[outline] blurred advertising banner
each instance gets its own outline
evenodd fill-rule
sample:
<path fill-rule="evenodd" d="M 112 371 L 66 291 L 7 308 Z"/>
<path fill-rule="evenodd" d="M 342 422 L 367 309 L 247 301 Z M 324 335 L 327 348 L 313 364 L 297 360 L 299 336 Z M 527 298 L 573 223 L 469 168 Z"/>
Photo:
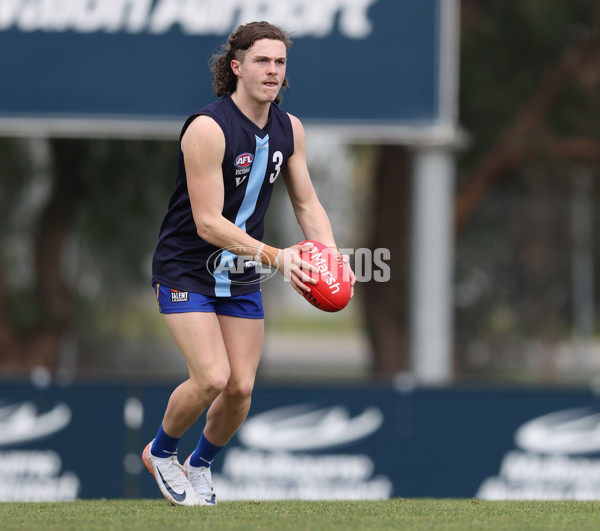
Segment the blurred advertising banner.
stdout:
<path fill-rule="evenodd" d="M 442 0 L 297 0 L 283 2 L 279 0 L 3 0 L 0 4 L 0 128 L 4 130 L 34 118 L 50 127 L 55 119 L 83 120 L 77 125 L 81 130 L 92 129 L 96 120 L 145 122 L 145 129 L 138 123 L 141 134 L 156 126 L 156 120 L 177 123 L 214 99 L 207 61 L 239 24 L 264 19 L 287 30 L 295 44 L 290 50 L 287 74 L 292 88 L 284 97 L 284 108 L 307 121 L 350 124 L 413 124 L 430 126 L 440 120 L 440 71 L 444 49 L 439 35 L 446 19 Z"/>
<path fill-rule="evenodd" d="M 586 390 L 458 388 L 418 389 L 366 386 L 258 386 L 247 421 L 213 465 L 215 487 L 220 500 L 327 499 L 383 499 L 391 497 L 438 497 L 494 499 L 600 499 L 600 407 L 596 394 Z M 27 383 L 4 382 L 0 387 L 0 501 L 47 501 L 86 498 L 160 498 L 154 479 L 141 467 L 141 450 L 154 437 L 172 386 L 78 383 L 64 387 L 50 385 L 42 390 Z M 182 438 L 178 455 L 182 462 L 193 449 L 202 429 L 202 420 Z"/>
<path fill-rule="evenodd" d="M 64 388 L 51 386 L 44 389 L 31 385 L 0 382 L 0 501 L 68 501 L 82 497 L 99 498 L 111 493 L 123 495 L 123 468 L 124 444 L 126 437 L 123 419 L 123 405 L 127 399 L 126 388 L 109 386 L 76 386 Z"/>

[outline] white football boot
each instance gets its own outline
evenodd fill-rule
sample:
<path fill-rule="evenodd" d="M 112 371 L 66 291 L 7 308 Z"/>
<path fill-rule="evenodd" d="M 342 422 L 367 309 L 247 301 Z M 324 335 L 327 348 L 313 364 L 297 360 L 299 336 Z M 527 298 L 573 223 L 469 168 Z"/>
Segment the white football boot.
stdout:
<path fill-rule="evenodd" d="M 150 451 L 153 441 L 150 441 L 142 453 L 142 459 L 145 466 L 153 475 L 164 498 L 173 505 L 191 506 L 200 505 L 205 505 L 195 492 L 190 482 L 187 478 L 180 463 L 179 463 L 175 454 L 166 458 L 155 457 Z"/>
<path fill-rule="evenodd" d="M 184 463 L 183 470 L 189 481 L 193 487 L 197 495 L 205 502 L 203 505 L 217 505 L 216 494 L 215 496 L 210 467 L 195 467 L 190 465 L 191 454 Z"/>

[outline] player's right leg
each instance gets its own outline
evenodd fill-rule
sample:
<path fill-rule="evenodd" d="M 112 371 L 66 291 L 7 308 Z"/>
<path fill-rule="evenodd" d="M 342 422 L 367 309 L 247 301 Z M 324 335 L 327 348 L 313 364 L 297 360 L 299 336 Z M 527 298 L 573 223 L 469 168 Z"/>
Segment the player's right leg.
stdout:
<path fill-rule="evenodd" d="M 181 436 L 198 418 L 227 384 L 230 372 L 229 364 L 218 320 L 214 313 L 206 312 L 165 313 L 166 323 L 186 361 L 189 371 L 189 379 L 176 388 L 169 400 L 162 424 L 156 439 L 144 450 L 144 464 L 153 474 L 164 497 L 174 505 L 205 505 L 204 501 L 199 498 L 189 483 L 176 456 L 176 446 Z M 170 448 L 157 447 L 157 439 L 174 445 Z M 172 452 L 165 452 L 166 448 Z"/>
<path fill-rule="evenodd" d="M 191 312 L 183 313 L 164 314 L 165 320 L 172 335 L 187 364 L 190 377 L 174 390 L 169 400 L 163 421 L 163 429 L 173 437 L 180 437 L 198 419 L 201 414 L 214 400 L 226 386 L 230 375 L 230 366 L 218 318 L 214 313 Z"/>

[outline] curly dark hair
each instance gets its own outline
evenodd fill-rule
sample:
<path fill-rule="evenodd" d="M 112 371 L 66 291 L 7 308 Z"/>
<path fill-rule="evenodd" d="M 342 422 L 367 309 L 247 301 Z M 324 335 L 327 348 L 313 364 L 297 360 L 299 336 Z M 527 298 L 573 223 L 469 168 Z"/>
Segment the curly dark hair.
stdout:
<path fill-rule="evenodd" d="M 235 92 L 237 85 L 237 77 L 230 68 L 232 59 L 242 61 L 246 52 L 257 40 L 264 39 L 278 40 L 284 43 L 287 51 L 292 43 L 288 35 L 280 28 L 265 21 L 260 22 L 254 22 L 239 26 L 229 37 L 227 42 L 221 47 L 221 52 L 212 56 L 210 63 L 210 70 L 213 75 L 213 87 L 215 95 L 219 97 Z M 282 90 L 286 91 L 290 88 L 286 77 L 282 85 Z M 279 93 L 275 100 L 277 104 L 281 103 L 282 97 Z"/>

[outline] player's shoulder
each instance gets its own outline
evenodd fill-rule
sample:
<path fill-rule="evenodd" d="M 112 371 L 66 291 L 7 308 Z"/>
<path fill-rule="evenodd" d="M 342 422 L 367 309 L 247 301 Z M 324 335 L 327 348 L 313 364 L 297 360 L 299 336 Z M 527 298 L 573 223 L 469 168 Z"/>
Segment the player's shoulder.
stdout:
<path fill-rule="evenodd" d="M 291 123 L 294 136 L 296 136 L 300 134 L 304 136 L 304 128 L 302 123 L 300 119 L 294 115 L 288 112 L 287 113 Z"/>
<path fill-rule="evenodd" d="M 226 128 L 224 116 L 227 112 L 227 98 L 221 98 L 211 103 L 188 117 L 183 126 L 181 134 L 181 139 L 185 135 L 190 136 L 208 134 L 218 134 L 219 129 L 225 131 Z"/>
<path fill-rule="evenodd" d="M 192 117 L 189 121 L 189 123 L 185 133 L 198 134 L 204 134 L 208 133 L 211 134 L 221 130 L 221 126 L 216 119 L 212 116 L 205 114 L 199 114 Z"/>
<path fill-rule="evenodd" d="M 220 124 L 211 116 L 203 114 L 199 114 L 192 117 L 187 126 L 181 138 L 182 146 L 189 144 L 193 144 L 200 142 L 210 145 L 217 146 L 221 145 L 224 141 L 224 133 Z"/>
<path fill-rule="evenodd" d="M 300 119 L 294 115 L 289 112 L 285 111 L 288 116 L 293 126 L 294 124 L 299 126 L 302 127 L 302 123 Z"/>
<path fill-rule="evenodd" d="M 185 131 L 184 136 L 211 135 L 221 132 L 222 134 L 222 128 L 218 121 L 214 117 L 207 114 L 198 114 L 191 117 L 188 122 L 187 128 Z"/>

